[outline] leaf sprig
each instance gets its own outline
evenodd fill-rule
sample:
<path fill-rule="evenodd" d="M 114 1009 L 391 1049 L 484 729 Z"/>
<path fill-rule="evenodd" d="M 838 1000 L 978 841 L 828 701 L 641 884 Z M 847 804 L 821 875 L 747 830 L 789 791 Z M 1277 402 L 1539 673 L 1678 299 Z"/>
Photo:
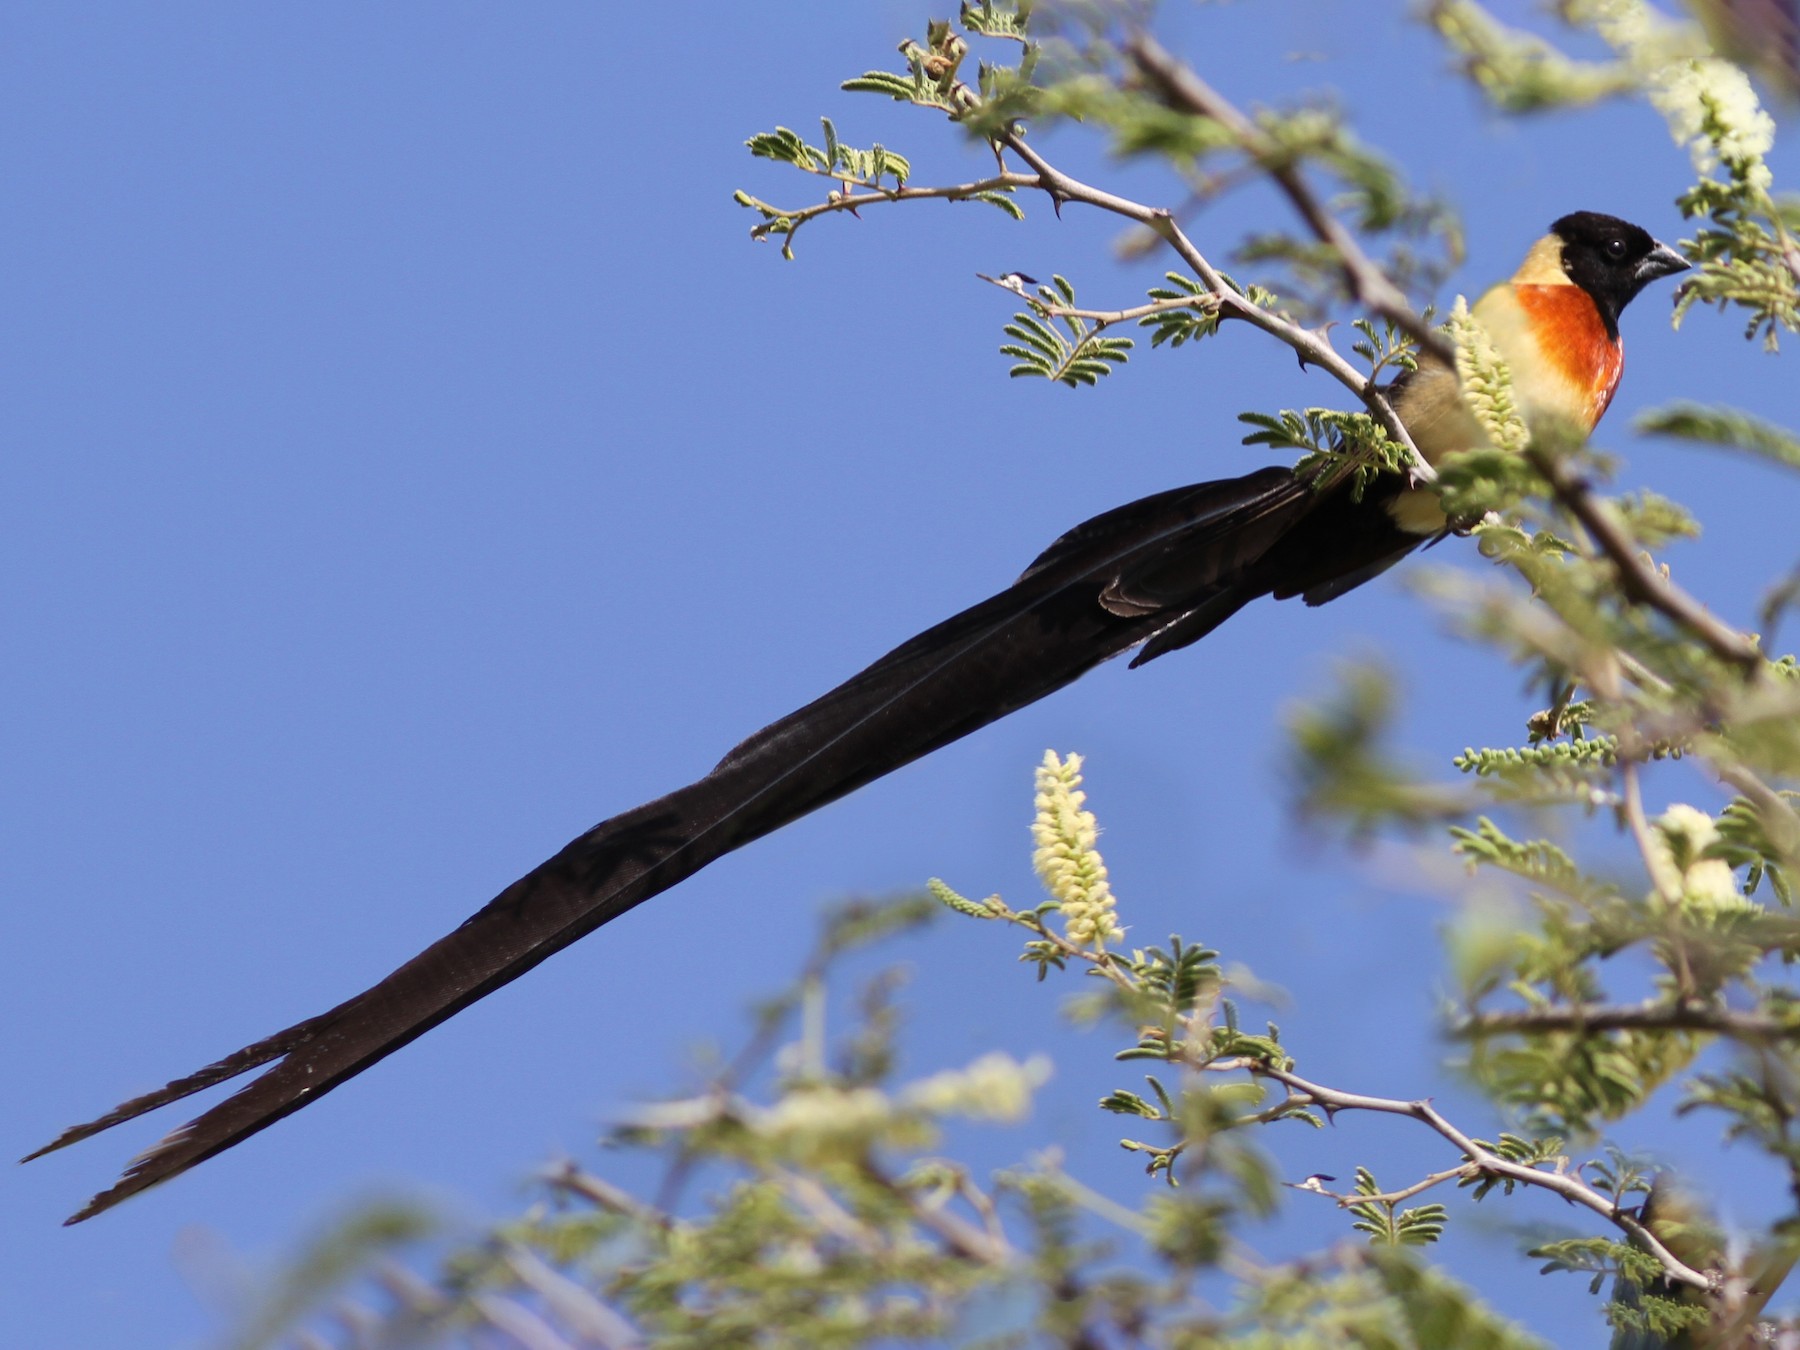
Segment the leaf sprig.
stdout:
<path fill-rule="evenodd" d="M 1378 422 L 1367 413 L 1312 407 L 1300 410 L 1284 410 L 1275 415 L 1246 411 L 1237 420 L 1257 429 L 1242 438 L 1245 445 L 1258 444 L 1303 451 L 1294 471 L 1321 490 L 1348 477 L 1353 498 L 1359 501 L 1381 475 L 1406 473 L 1412 463 L 1404 448 L 1389 438 Z"/>
<path fill-rule="evenodd" d="M 1350 1211 L 1358 1216 L 1351 1228 L 1367 1235 L 1373 1246 L 1426 1246 L 1439 1240 L 1448 1222 L 1448 1212 L 1443 1205 L 1434 1203 L 1400 1210 L 1397 1202 L 1388 1199 L 1349 1205 Z M 1371 1170 L 1358 1165 L 1355 1175 L 1356 1194 L 1375 1197 L 1383 1194 Z"/>
<path fill-rule="evenodd" d="M 1130 338 L 1104 336 L 1103 327 L 1078 316 L 1054 312 L 1075 307 L 1075 288 L 1059 274 L 1048 284 L 1037 287 L 1038 301 L 1027 311 L 1016 313 L 1002 331 L 1015 341 L 1001 346 L 1000 352 L 1017 360 L 1008 372 L 1011 377 L 1042 377 L 1071 386 L 1092 385 L 1126 361 L 1134 343 Z M 1059 323 L 1068 336 L 1056 328 Z"/>
<path fill-rule="evenodd" d="M 821 117 L 824 145 L 816 147 L 807 143 L 796 133 L 785 127 L 751 137 L 746 143 L 752 155 L 790 164 L 806 172 L 830 178 L 845 184 L 880 190 L 883 177 L 892 177 L 895 188 L 903 188 L 912 172 L 909 159 L 876 143 L 866 151 L 841 143 L 831 118 Z"/>

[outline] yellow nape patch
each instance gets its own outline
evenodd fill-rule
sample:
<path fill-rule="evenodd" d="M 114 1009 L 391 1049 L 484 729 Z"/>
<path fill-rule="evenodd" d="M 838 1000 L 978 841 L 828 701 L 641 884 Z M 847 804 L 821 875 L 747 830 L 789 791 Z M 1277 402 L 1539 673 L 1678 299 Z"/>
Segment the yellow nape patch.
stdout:
<path fill-rule="evenodd" d="M 1524 261 L 1510 280 L 1516 285 L 1574 285 L 1564 269 L 1562 260 L 1564 241 L 1554 234 L 1548 234 L 1539 239 L 1531 248 Z"/>

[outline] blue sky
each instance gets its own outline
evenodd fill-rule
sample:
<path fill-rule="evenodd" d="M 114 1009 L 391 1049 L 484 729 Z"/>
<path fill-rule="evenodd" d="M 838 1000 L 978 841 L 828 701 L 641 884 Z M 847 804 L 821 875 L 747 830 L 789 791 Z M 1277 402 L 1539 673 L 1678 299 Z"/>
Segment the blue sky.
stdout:
<path fill-rule="evenodd" d="M 1 393 L 8 429 L 0 539 L 4 720 L 0 1139 L 15 1157 L 67 1125 L 338 1001 L 383 974 L 593 821 L 692 779 L 746 733 L 814 696 L 912 633 L 997 589 L 1068 524 L 1150 491 L 1255 468 L 1235 413 L 1339 400 L 1339 390 L 1252 332 L 1136 362 L 1095 391 L 1008 380 L 996 349 L 1009 306 L 975 271 L 1065 272 L 1092 304 L 1130 304 L 1168 263 L 1115 261 L 1111 220 L 1028 201 L 1023 225 L 983 206 L 922 205 L 809 227 L 792 264 L 750 240 L 733 188 L 800 204 L 810 185 L 742 150 L 751 132 L 833 116 L 846 141 L 901 149 L 921 183 L 975 176 L 985 161 L 932 115 L 837 91 L 927 17 L 910 3 L 631 8 L 581 4 L 67 5 L 18 0 L 6 19 Z M 1196 649 L 1131 673 L 1120 664 L 726 861 L 496 995 L 312 1108 L 174 1183 L 74 1231 L 57 1222 L 183 1115 L 166 1114 L 0 1177 L 0 1322 L 21 1345 L 194 1345 L 220 1326 L 204 1291 L 232 1277 L 222 1249 L 264 1266 L 356 1196 L 408 1185 L 469 1216 L 516 1209 L 529 1171 L 560 1150 L 588 1157 L 598 1121 L 636 1097 L 678 1086 L 689 1046 L 730 1036 L 748 1001 L 782 981 L 827 899 L 947 881 L 1028 900 L 1030 771 L 1046 746 L 1083 752 L 1124 917 L 1141 941 L 1179 930 L 1295 992 L 1282 1026 L 1317 1078 L 1348 1089 L 1466 1103 L 1429 1034 L 1446 910 L 1387 849 L 1358 855 L 1306 841 L 1283 811 L 1279 717 L 1346 653 L 1379 651 L 1407 676 L 1409 750 L 1438 766 L 1469 742 L 1510 743 L 1534 695 L 1466 648 L 1392 577 L 1326 610 L 1258 605 Z M 1240 100 L 1333 88 L 1364 131 L 1467 213 L 1471 263 L 1451 288 L 1477 292 L 1564 210 L 1611 210 L 1674 239 L 1688 163 L 1640 106 L 1508 124 L 1487 115 L 1397 3 L 1287 0 L 1169 10 L 1163 34 Z M 1058 1140 L 1102 1189 L 1129 1198 L 1144 1184 L 1093 1100 L 1122 1080 L 1099 1041 L 1066 1033 L 1002 933 L 946 925 L 908 945 L 911 1069 L 954 1065 L 991 1046 L 1056 1052 L 1062 1067 L 1030 1128 L 973 1144 L 996 1163 Z M 1678 577 L 1731 619 L 1747 622 L 1763 581 L 1793 562 L 1794 483 L 1753 466 L 1642 444 L 1628 473 L 1698 507 L 1710 533 L 1673 556 Z M 1656 293 L 1626 316 L 1630 366 L 1605 432 L 1619 448 L 1634 410 L 1676 396 L 1730 401 L 1796 421 L 1791 370 L 1744 347 L 1735 321 L 1700 314 L 1677 336 Z M 1580 1281 L 1543 1281 L 1480 1221 L 1454 1225 L 1446 1254 L 1508 1311 L 1562 1344 L 1597 1335 Z M 1293 1176 L 1369 1163 L 1394 1181 L 1445 1162 L 1403 1123 L 1345 1120 L 1331 1134 L 1270 1140 Z M 1167 180 L 1110 163 L 1072 127 L 1040 141 L 1058 164 L 1158 200 Z M 1692 1123 L 1631 1137 L 1700 1153 L 1714 1180 L 1752 1193 L 1760 1171 Z M 1215 253 L 1279 208 L 1251 191 L 1198 218 L 1196 240 Z M 1301 1208 L 1266 1248 L 1317 1242 L 1331 1221 Z M 1562 1220 L 1561 1207 L 1526 1201 L 1479 1219 Z M 1777 181 L 1800 182 L 1791 148 L 1776 156 Z"/>

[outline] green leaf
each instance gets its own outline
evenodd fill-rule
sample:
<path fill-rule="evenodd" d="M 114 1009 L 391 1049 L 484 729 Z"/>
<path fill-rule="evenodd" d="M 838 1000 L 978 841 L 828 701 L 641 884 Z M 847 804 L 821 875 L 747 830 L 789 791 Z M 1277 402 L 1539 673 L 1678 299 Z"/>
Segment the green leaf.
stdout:
<path fill-rule="evenodd" d="M 998 208 L 1015 220 L 1023 220 L 1025 214 L 1022 208 L 1011 195 L 1012 188 L 985 190 L 971 194 L 962 200 L 986 202 Z"/>
<path fill-rule="evenodd" d="M 1127 1114 L 1149 1119 L 1163 1119 L 1163 1112 L 1136 1094 L 1122 1089 L 1114 1091 L 1102 1099 L 1099 1104 L 1103 1109 L 1120 1114 Z"/>
<path fill-rule="evenodd" d="M 936 83 L 926 78 L 921 64 L 915 64 L 911 77 L 883 71 L 870 71 L 861 76 L 843 82 L 840 87 L 848 92 L 871 92 L 885 95 L 899 101 L 938 109 L 954 115 L 958 110 Z"/>
<path fill-rule="evenodd" d="M 1218 331 L 1220 315 L 1216 305 L 1210 303 L 1210 290 L 1197 280 L 1177 272 L 1169 272 L 1164 274 L 1169 286 L 1149 288 L 1147 297 L 1158 302 L 1195 302 L 1180 308 L 1163 310 L 1140 319 L 1139 326 L 1153 328 L 1152 347 L 1159 346 L 1166 342 L 1174 348 L 1188 341 L 1208 336 Z"/>
<path fill-rule="evenodd" d="M 1611 737 L 1598 736 L 1578 741 L 1547 743 L 1514 748 L 1467 748 L 1451 761 L 1462 772 L 1485 776 L 1514 773 L 1523 769 L 1599 766 L 1610 767 L 1617 758 L 1617 744 Z"/>
<path fill-rule="evenodd" d="M 1243 438 L 1243 444 L 1261 444 L 1304 451 L 1294 472 L 1321 489 L 1349 477 L 1353 499 L 1357 501 L 1380 475 L 1407 471 L 1411 462 L 1403 447 L 1389 439 L 1379 424 L 1369 414 L 1315 407 L 1299 410 L 1284 410 L 1278 418 L 1257 412 L 1239 413 L 1238 421 L 1259 428 Z"/>
<path fill-rule="evenodd" d="M 1378 1334 L 1364 1343 L 1468 1350 L 1548 1350 L 1544 1343 L 1484 1305 L 1477 1296 L 1435 1268 L 1422 1265 L 1402 1248 L 1383 1248 L 1370 1254 L 1383 1288 L 1399 1309 L 1406 1333 L 1404 1343 Z"/>
<path fill-rule="evenodd" d="M 991 897 L 986 901 L 980 902 L 971 900 L 959 894 L 938 878 L 929 878 L 926 884 L 929 894 L 944 905 L 958 913 L 977 919 L 993 919 L 1001 917 L 1003 908 L 1000 904 L 998 896 Z"/>
<path fill-rule="evenodd" d="M 1031 0 L 1024 0 L 1011 4 L 996 3 L 996 0 L 963 0 L 958 18 L 966 30 L 984 37 L 1025 41 L 1032 5 Z"/>
<path fill-rule="evenodd" d="M 793 130 L 778 126 L 773 133 L 758 133 L 745 142 L 752 155 L 790 164 L 809 170 L 828 170 L 831 162 L 822 152 L 808 145 Z"/>
<path fill-rule="evenodd" d="M 1667 436 L 1702 444 L 1746 452 L 1793 469 L 1800 469 L 1800 437 L 1787 429 L 1742 410 L 1722 405 L 1706 405 L 1689 402 L 1678 402 L 1643 412 L 1633 424 L 1641 434 Z"/>

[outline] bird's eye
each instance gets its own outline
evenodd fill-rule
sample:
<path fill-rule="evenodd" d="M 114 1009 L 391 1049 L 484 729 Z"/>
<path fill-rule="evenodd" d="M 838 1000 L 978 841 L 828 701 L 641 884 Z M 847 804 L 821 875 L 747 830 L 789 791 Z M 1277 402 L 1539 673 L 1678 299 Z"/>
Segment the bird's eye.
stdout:
<path fill-rule="evenodd" d="M 1616 237 L 1608 240 L 1604 247 L 1608 256 L 1616 260 L 1624 257 L 1627 250 L 1626 242 L 1622 239 Z"/>

